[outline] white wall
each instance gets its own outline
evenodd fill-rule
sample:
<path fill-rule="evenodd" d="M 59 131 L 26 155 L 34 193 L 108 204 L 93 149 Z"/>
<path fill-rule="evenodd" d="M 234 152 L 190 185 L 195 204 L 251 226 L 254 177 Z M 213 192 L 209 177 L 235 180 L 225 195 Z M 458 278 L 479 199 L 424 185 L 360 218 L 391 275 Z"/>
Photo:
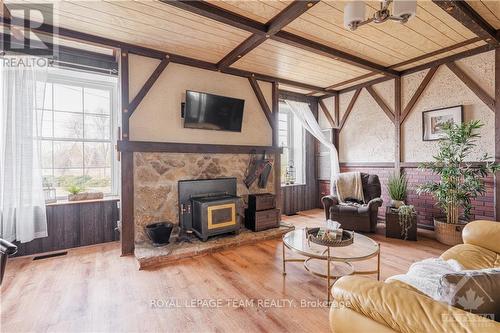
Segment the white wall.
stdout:
<path fill-rule="evenodd" d="M 247 145 L 261 145 L 266 146 L 272 144 L 272 131 L 252 89 L 246 78 L 170 63 L 130 118 L 130 140 L 145 141 L 195 143 Z M 184 128 L 180 114 L 181 110 L 181 104 L 185 99 L 185 90 L 192 90 L 216 94 L 245 100 L 245 106 L 243 116 L 242 132 L 240 133 L 193 129 Z M 135 55 L 131 55 L 129 61 L 129 90 L 130 100 L 132 100 L 159 63 L 159 60 Z M 272 84 L 264 82 L 258 82 L 270 108 L 272 100 Z"/>

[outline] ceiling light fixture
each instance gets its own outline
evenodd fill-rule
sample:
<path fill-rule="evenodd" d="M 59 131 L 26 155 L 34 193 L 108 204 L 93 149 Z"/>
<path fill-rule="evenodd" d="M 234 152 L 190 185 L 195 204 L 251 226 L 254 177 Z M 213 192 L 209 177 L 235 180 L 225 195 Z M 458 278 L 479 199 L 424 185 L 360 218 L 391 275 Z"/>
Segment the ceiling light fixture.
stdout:
<path fill-rule="evenodd" d="M 380 6 L 380 10 L 376 11 L 371 18 L 366 19 L 365 13 L 366 7 L 364 1 L 356 0 L 347 2 L 344 8 L 344 26 L 348 29 L 352 31 L 356 30 L 360 26 L 373 22 L 374 23 L 382 23 L 388 20 L 398 21 L 403 24 L 408 22 L 409 19 L 415 16 L 417 7 L 417 2 L 413 0 L 382 0 Z M 392 14 L 389 8 L 392 2 Z"/>

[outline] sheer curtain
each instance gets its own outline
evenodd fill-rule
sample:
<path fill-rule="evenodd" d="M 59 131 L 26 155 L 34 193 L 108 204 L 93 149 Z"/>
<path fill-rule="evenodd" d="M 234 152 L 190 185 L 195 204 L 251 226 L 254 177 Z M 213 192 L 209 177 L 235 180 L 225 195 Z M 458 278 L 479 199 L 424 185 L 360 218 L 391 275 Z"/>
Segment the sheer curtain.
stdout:
<path fill-rule="evenodd" d="M 337 151 L 334 145 L 328 140 L 324 136 L 319 125 L 307 103 L 288 100 L 284 100 L 289 106 L 293 113 L 307 131 L 313 135 L 318 141 L 327 147 L 330 151 L 331 174 L 330 177 L 330 187 L 331 193 L 333 193 L 334 181 L 340 171 Z"/>
<path fill-rule="evenodd" d="M 46 69 L 32 67 L 33 63 L 26 62 L 26 66 L 19 63 L 15 67 L 0 61 L 0 205 L 0 237 L 10 241 L 28 242 L 34 239 L 47 236 L 47 222 L 40 164 L 38 133 L 42 125 L 38 122 L 36 108 L 43 99 L 46 79 Z"/>

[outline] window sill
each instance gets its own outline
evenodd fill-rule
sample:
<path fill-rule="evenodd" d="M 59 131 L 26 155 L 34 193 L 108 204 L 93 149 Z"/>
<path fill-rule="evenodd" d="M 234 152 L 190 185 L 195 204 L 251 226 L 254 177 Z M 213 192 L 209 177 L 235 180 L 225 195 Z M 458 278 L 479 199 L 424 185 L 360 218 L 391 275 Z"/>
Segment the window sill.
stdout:
<path fill-rule="evenodd" d="M 302 186 L 306 186 L 306 184 L 304 183 L 297 183 L 293 184 L 281 184 L 281 187 L 287 187 Z"/>
<path fill-rule="evenodd" d="M 46 205 L 47 207 L 52 206 L 66 205 L 73 204 L 77 204 L 92 203 L 110 201 L 119 201 L 121 197 L 117 196 L 108 196 L 101 199 L 86 200 L 78 201 L 58 200 L 57 202 L 51 203 L 47 203 Z"/>

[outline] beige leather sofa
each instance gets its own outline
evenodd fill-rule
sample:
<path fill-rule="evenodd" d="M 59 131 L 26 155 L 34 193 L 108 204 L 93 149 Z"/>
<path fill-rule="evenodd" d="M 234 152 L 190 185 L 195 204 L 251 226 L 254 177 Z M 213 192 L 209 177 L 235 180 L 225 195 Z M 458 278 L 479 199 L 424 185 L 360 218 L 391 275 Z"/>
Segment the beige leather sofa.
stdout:
<path fill-rule="evenodd" d="M 435 301 L 417 291 L 410 286 L 398 281 L 388 283 L 380 282 L 368 277 L 354 276 L 347 276 L 338 280 L 332 289 L 332 293 L 334 301 L 330 310 L 330 327 L 334 333 L 371 332 L 383 333 L 388 332 L 423 332 L 427 333 L 438 332 L 466 332 L 471 333 L 500 332 L 500 324 L 454 307 Z M 475 221 L 468 224 L 463 230 L 462 234 L 464 243 L 451 248 L 440 256 L 444 259 L 455 259 L 467 269 L 476 269 L 500 267 L 500 222 L 482 221 Z"/>

